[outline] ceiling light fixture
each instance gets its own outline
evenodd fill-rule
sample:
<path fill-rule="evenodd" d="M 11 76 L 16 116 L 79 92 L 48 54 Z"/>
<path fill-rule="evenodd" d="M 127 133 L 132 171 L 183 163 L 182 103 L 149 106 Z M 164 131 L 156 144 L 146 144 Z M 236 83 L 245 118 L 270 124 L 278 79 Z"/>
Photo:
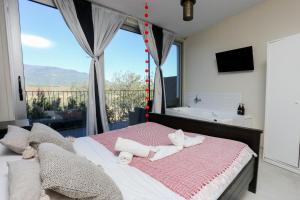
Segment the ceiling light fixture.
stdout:
<path fill-rule="evenodd" d="M 185 21 L 189 21 L 193 20 L 193 9 L 194 5 L 196 2 L 196 0 L 181 0 L 181 4 L 183 7 L 183 20 Z"/>

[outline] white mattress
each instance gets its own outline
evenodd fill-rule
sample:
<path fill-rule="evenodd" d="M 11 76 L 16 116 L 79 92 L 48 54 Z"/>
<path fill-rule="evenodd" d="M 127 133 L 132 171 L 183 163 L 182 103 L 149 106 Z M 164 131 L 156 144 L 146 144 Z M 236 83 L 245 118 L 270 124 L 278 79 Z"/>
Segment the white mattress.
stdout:
<path fill-rule="evenodd" d="M 133 167 L 118 164 L 117 159 L 113 154 L 102 145 L 88 137 L 76 139 L 74 144 L 74 148 L 77 154 L 85 157 L 96 164 L 100 164 L 104 169 L 107 174 L 111 177 L 120 189 L 125 200 L 164 200 L 168 199 L 177 200 L 181 200 L 185 199 L 162 184 L 143 172 Z M 228 169 L 224 174 L 224 175 L 217 178 L 192 198 L 195 200 L 215 200 L 221 195 L 241 170 L 248 162 L 252 156 L 250 151 L 243 154 L 241 158 L 233 167 Z M 19 160 L 21 157 L 9 151 L 0 144 L 0 200 L 8 200 L 8 184 L 7 175 L 8 171 L 7 166 L 7 161 Z"/>

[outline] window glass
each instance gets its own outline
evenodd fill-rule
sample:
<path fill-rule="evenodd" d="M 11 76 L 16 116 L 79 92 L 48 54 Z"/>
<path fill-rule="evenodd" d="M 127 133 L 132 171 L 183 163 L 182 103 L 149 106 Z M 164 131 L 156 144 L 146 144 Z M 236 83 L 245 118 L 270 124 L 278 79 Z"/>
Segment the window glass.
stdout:
<path fill-rule="evenodd" d="M 85 127 L 87 94 L 88 74 L 90 62 L 90 58 L 82 49 L 65 23 L 63 18 L 57 9 L 26 0 L 19 0 L 20 19 L 24 69 L 27 107 L 27 114 L 31 122 L 40 122 L 51 126 L 59 130 L 63 135 L 81 136 L 85 136 Z"/>
<path fill-rule="evenodd" d="M 141 35 L 136 33 L 131 32 L 124 30 L 119 30 L 119 31 L 105 50 L 105 78 L 106 100 L 106 106 L 108 118 L 111 128 L 113 129 L 127 126 L 129 122 L 129 113 L 133 111 L 136 108 L 140 108 L 145 106 L 146 89 L 146 85 L 145 81 L 147 77 L 145 71 L 146 66 L 145 61 L 147 59 L 147 55 L 145 52 L 145 46 Z"/>
<path fill-rule="evenodd" d="M 176 107 L 180 106 L 180 66 L 179 59 L 180 53 L 179 55 L 180 46 L 176 44 L 173 44 L 171 48 L 168 56 L 165 62 L 162 67 L 164 79 L 165 87 L 167 109 L 169 107 Z M 154 79 L 154 74 L 156 66 L 153 59 L 151 57 L 151 71 L 153 72 L 152 76 Z"/>

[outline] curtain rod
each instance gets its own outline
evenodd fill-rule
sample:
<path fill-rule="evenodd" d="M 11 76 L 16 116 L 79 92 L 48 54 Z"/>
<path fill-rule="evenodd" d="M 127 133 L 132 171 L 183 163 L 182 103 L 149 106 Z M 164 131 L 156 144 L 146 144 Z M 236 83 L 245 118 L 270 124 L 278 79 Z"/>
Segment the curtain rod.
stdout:
<path fill-rule="evenodd" d="M 121 14 L 125 15 L 136 20 L 139 20 L 144 22 L 146 21 L 136 16 L 130 15 L 122 11 L 109 7 L 98 2 L 95 2 L 95 0 L 87 0 L 94 4 L 112 11 L 117 12 Z M 177 35 L 174 31 L 167 29 L 163 27 L 162 28 L 172 33 Z M 159 26 L 155 24 L 151 22 L 149 22 L 152 24 L 157 26 Z"/>
<path fill-rule="evenodd" d="M 117 12 L 123 15 L 127 15 L 126 16 L 131 18 L 135 20 L 140 20 L 144 22 L 146 21 L 142 19 L 141 19 L 138 17 L 131 15 L 128 14 L 121 11 L 104 5 L 100 3 L 95 1 L 96 0 L 85 0 L 90 2 L 91 2 L 91 3 L 107 9 L 112 11 Z M 55 4 L 53 0 L 43 0 L 45 1 L 37 0 L 28 0 L 30 1 L 44 5 L 54 8 L 56 8 Z M 175 32 L 168 29 L 164 28 L 166 30 L 173 33 L 174 34 L 178 36 Z M 158 25 L 154 24 L 155 25 L 157 26 Z M 153 24 L 152 21 L 151 23 Z"/>

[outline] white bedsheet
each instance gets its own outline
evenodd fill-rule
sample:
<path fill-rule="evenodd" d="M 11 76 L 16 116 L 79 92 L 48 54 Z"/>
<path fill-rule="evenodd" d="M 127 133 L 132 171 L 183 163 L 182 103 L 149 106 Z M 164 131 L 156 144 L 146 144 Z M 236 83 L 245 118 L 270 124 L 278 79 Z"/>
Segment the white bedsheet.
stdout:
<path fill-rule="evenodd" d="M 116 157 L 102 145 L 91 138 L 87 137 L 76 139 L 74 144 L 74 148 L 77 154 L 85 157 L 96 164 L 100 164 L 108 175 L 113 179 L 121 191 L 125 200 L 183 200 L 184 198 L 175 193 L 159 182 L 136 168 L 125 165 L 120 165 Z M 225 190 L 236 176 L 252 157 L 251 150 L 244 153 L 244 155 L 229 169 L 223 175 L 218 177 L 197 194 L 194 196 L 193 200 L 216 200 Z M 8 175 L 7 161 L 20 160 L 21 156 L 15 154 L 7 150 L 4 146 L 0 144 L 0 200 L 9 200 L 8 191 L 8 186 L 7 173 Z"/>

